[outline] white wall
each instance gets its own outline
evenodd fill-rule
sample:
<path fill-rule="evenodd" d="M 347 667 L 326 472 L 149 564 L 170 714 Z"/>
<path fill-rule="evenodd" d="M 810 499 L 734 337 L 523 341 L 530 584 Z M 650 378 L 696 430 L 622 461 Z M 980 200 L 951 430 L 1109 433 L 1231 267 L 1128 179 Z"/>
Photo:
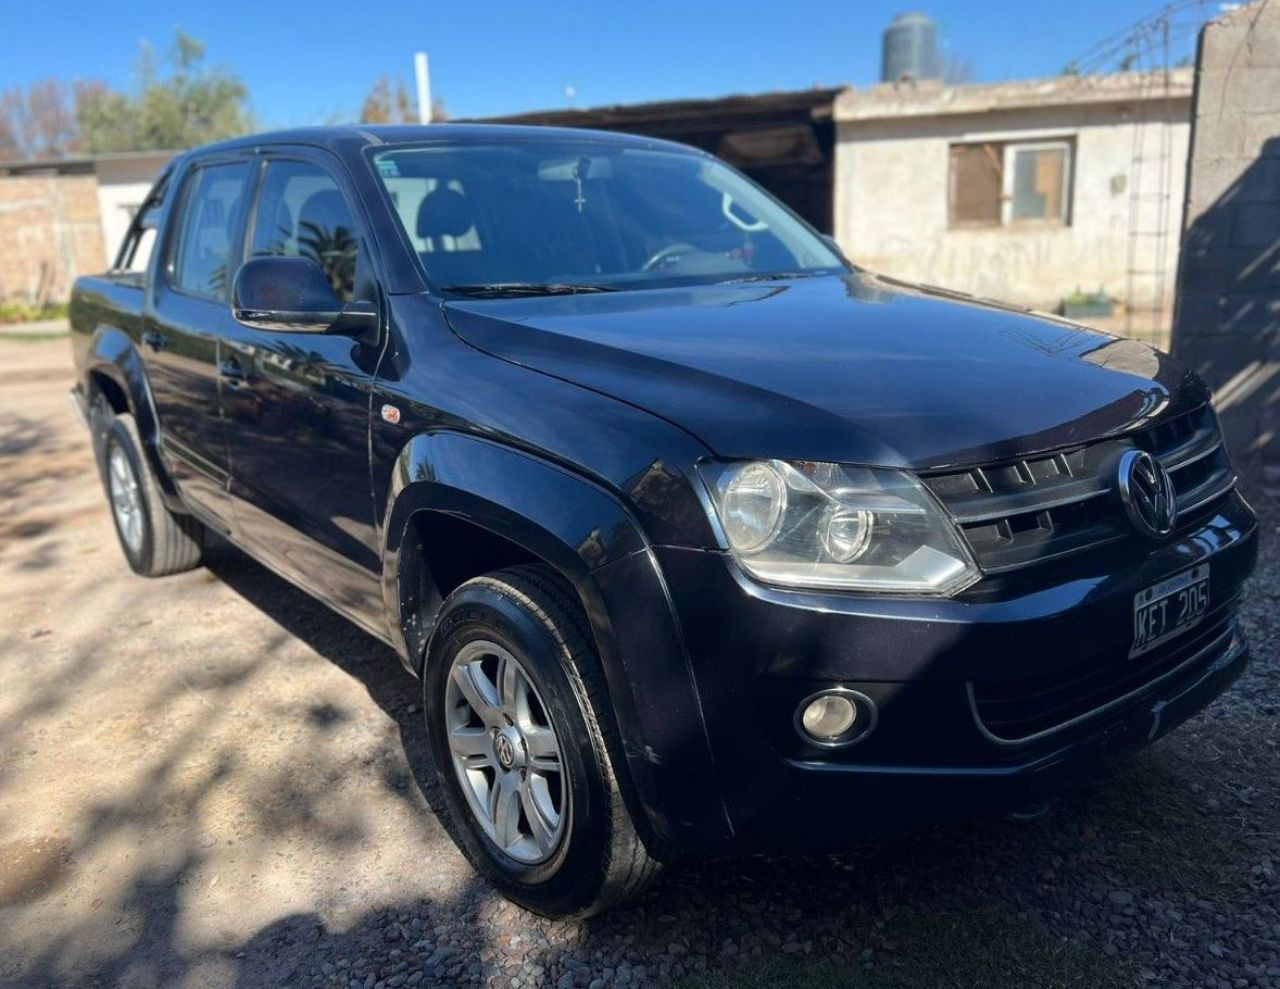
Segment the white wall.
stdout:
<path fill-rule="evenodd" d="M 112 159 L 100 159 L 94 164 L 98 180 L 98 196 L 104 246 L 108 265 L 113 264 L 118 250 L 130 224 L 133 212 L 143 201 L 170 156 L 162 154 Z"/>
<path fill-rule="evenodd" d="M 1135 229 L 1155 232 L 1163 209 L 1166 238 L 1157 257 L 1155 237 L 1140 237 L 1136 268 L 1164 270 L 1164 297 L 1172 298 L 1189 133 L 1189 101 L 1179 99 L 1134 110 L 1116 105 L 999 110 L 984 113 L 841 122 L 838 126 L 835 178 L 835 234 L 849 257 L 871 270 L 1049 310 L 1079 286 L 1090 293 L 1100 287 L 1117 299 L 1125 298 L 1130 245 L 1132 183 L 1138 178 L 1144 194 L 1158 192 L 1160 131 L 1168 134 L 1168 202 L 1146 201 Z M 1015 225 L 976 229 L 948 228 L 949 145 L 964 141 L 1041 139 L 1069 137 L 1075 141 L 1070 225 Z M 1155 279 L 1145 275 L 1138 286 L 1150 305 Z M 1146 164 L 1134 165 L 1141 136 Z"/>

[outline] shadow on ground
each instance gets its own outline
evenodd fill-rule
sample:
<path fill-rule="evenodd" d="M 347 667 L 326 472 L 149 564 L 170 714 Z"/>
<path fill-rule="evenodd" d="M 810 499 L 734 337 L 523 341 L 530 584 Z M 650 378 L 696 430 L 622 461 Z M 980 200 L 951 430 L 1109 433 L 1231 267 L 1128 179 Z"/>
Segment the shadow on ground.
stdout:
<path fill-rule="evenodd" d="M 1144 964 L 1145 923 L 1131 908 L 1136 896 L 1167 904 L 1249 902 L 1261 893 L 1250 865 L 1274 844 L 1275 794 L 1265 790 L 1241 797 L 1238 779 L 1216 775 L 1216 768 L 1244 745 L 1259 753 L 1255 771 L 1275 773 L 1274 729 L 1268 751 L 1249 727 L 1220 718 L 1194 722 L 1168 742 L 1065 796 L 1047 818 L 1027 825 L 993 820 L 911 834 L 830 856 L 709 860 L 677 864 L 646 896 L 602 918 L 579 924 L 547 922 L 503 903 L 460 865 L 431 809 L 440 809 L 420 715 L 417 686 L 389 649 L 224 543 L 210 554 L 210 574 L 279 627 L 267 649 L 206 667 L 199 656 L 172 656 L 183 675 L 144 699 L 151 722 L 168 706 L 182 706 L 179 723 L 158 732 L 164 744 L 147 747 L 135 722 L 106 726 L 101 742 L 143 746 L 146 762 L 127 788 L 95 803 L 61 846 L 7 851 L 24 879 L 0 896 L 0 908 L 67 893 L 58 865 L 117 845 L 119 899 L 107 910 L 90 909 L 42 939 L 39 951 L 8 962 L 17 984 L 186 985 L 512 984 L 541 985 L 640 984 L 674 978 L 744 979 L 766 959 L 771 970 L 856 974 L 870 985 L 916 985 L 934 980 L 940 941 L 981 947 L 1009 938 L 1020 965 L 1009 971 L 980 965 L 954 984 L 1125 985 Z M 316 906 L 263 925 L 253 936 L 196 947 L 183 930 L 188 891 L 209 885 L 213 853 L 257 855 L 259 842 L 298 837 L 323 856 L 395 841 L 344 801 L 343 787 L 353 774 L 373 774 L 382 790 L 404 809 L 414 838 L 435 851 L 421 866 L 421 893 L 390 902 L 367 902 L 348 885 L 312 890 Z M 280 708 L 254 689 L 270 663 L 291 663 L 290 643 L 300 642 L 359 684 L 387 717 L 377 730 L 332 691 Z M 243 745 L 208 745 L 216 721 L 241 718 L 247 731 L 276 730 L 288 756 L 252 773 L 243 772 Z M 229 791 L 240 838 L 229 851 L 204 832 Z M 58 698 L 38 695 L 30 714 L 57 715 Z M 433 874 L 441 866 L 453 870 L 443 893 Z M 98 947 L 88 954 L 78 946 L 93 932 Z M 114 925 L 118 936 L 102 938 L 100 925 Z M 7 780 L 0 763 L 0 805 Z"/>

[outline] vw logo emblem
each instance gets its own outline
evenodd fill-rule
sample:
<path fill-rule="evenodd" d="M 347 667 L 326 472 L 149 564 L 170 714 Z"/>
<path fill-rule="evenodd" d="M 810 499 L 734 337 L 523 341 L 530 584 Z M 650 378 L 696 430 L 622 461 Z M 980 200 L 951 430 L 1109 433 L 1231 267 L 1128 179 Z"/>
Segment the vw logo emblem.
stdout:
<path fill-rule="evenodd" d="M 516 753 L 512 742 L 505 734 L 498 734 L 494 741 L 494 750 L 497 761 L 503 770 L 509 770 L 515 762 Z"/>
<path fill-rule="evenodd" d="M 1138 531 L 1151 538 L 1164 537 L 1173 530 L 1177 519 L 1176 491 L 1169 473 L 1151 454 L 1140 450 L 1129 450 L 1120 459 L 1118 474 L 1120 495 L 1128 517 Z"/>

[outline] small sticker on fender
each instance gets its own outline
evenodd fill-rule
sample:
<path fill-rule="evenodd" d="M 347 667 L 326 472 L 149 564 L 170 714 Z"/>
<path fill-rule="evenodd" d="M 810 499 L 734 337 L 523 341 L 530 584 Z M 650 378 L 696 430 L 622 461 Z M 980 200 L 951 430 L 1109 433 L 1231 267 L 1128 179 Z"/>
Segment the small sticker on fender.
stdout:
<path fill-rule="evenodd" d="M 384 404 L 381 408 L 381 418 L 385 421 L 393 425 L 401 423 L 401 412 L 399 408 L 390 404 Z"/>

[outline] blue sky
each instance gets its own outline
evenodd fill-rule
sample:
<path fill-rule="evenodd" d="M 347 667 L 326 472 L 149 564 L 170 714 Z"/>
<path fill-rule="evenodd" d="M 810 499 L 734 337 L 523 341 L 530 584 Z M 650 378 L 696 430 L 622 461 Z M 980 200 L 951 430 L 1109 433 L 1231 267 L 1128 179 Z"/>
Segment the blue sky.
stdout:
<path fill-rule="evenodd" d="M 354 118 L 364 93 L 379 75 L 401 76 L 411 85 L 413 50 L 423 48 L 431 56 L 433 89 L 454 116 L 474 116 L 569 105 L 565 87 L 574 86 L 577 106 L 875 81 L 879 68 L 881 30 L 895 14 L 914 5 L 876 0 L 646 0 L 642 3 L 607 0 L 487 0 L 356 2 L 273 0 L 73 0 L 0 0 L 8 40 L 0 67 L 0 90 L 46 77 L 99 78 L 122 88 L 130 85 L 139 45 L 144 39 L 163 50 L 177 26 L 207 43 L 209 60 L 233 68 L 249 86 L 253 108 L 263 126 L 289 126 Z M 978 81 L 1052 74 L 1100 40 L 1153 12 L 1160 0 L 965 0 L 924 0 L 913 6 L 935 17 L 951 55 L 971 62 Z M 1204 14 L 1216 14 L 1218 3 L 1205 3 Z"/>

